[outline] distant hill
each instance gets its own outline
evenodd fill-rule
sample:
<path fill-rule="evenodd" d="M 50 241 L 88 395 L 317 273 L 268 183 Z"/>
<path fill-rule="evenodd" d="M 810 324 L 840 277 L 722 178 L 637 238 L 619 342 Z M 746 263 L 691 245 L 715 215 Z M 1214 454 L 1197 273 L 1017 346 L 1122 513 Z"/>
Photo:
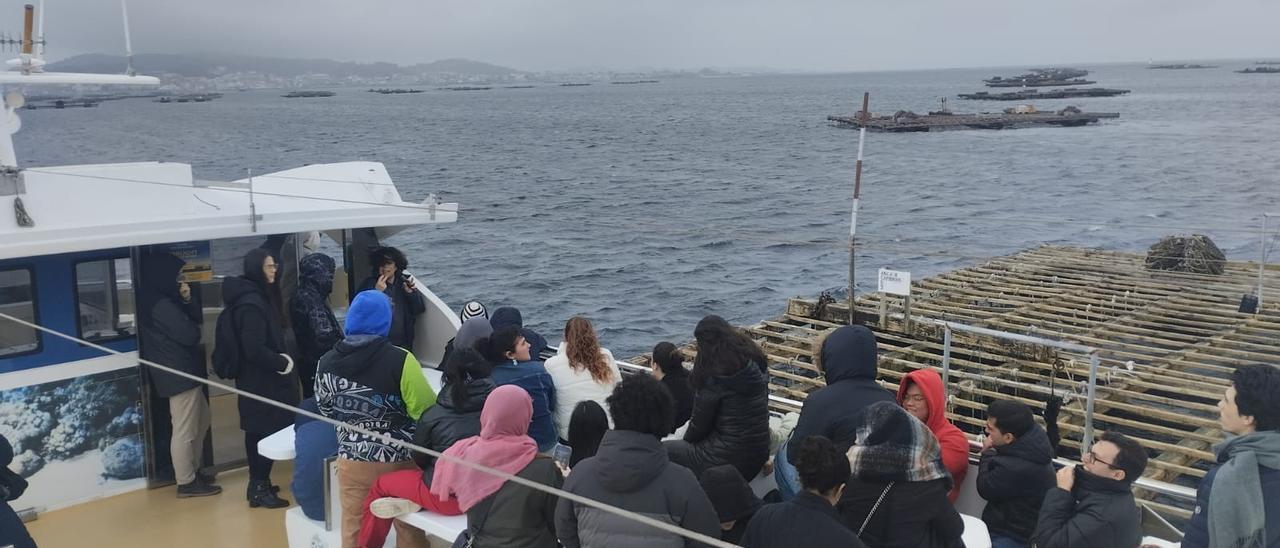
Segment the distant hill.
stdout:
<path fill-rule="evenodd" d="M 517 70 L 492 64 L 462 59 L 449 59 L 404 67 L 386 62 L 364 63 L 345 62 L 323 59 L 290 59 L 208 53 L 204 54 L 135 54 L 134 67 L 142 74 L 157 74 L 166 73 L 192 77 L 213 77 L 229 73 L 256 72 L 288 77 L 309 74 L 326 74 L 337 77 L 349 76 L 377 78 L 408 74 L 454 74 L 484 76 L 498 76 L 518 74 Z M 49 64 L 48 69 L 54 71 L 112 73 L 122 73 L 127 65 L 124 56 L 97 54 L 82 54 Z"/>

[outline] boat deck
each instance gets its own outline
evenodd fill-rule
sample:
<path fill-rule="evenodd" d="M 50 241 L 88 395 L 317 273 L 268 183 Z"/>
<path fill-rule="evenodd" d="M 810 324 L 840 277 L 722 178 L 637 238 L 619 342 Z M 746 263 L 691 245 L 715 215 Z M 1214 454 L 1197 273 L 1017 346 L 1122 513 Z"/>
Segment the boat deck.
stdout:
<path fill-rule="evenodd" d="M 1264 308 L 1259 315 L 1238 312 L 1241 296 L 1257 287 L 1257 263 L 1228 262 L 1221 276 L 1145 270 L 1144 255 L 1063 247 L 1041 247 L 912 283 L 911 322 L 902 320 L 903 302 L 899 296 L 864 295 L 857 304 L 858 318 L 875 328 L 880 349 L 880 382 L 894 391 L 906 372 L 925 367 L 942 370 L 944 328 L 919 319 L 926 318 L 1079 343 L 1099 349 L 1100 362 L 1094 424 L 1098 432 L 1116 429 L 1136 438 L 1153 453 L 1147 477 L 1194 488 L 1213 461 L 1212 445 L 1222 440 L 1216 407 L 1234 367 L 1255 363 L 1280 363 L 1280 268 L 1266 271 Z M 1075 455 L 1082 441 L 1089 356 L 1035 345 L 954 331 L 950 356 L 951 419 L 975 440 L 984 423 L 986 405 L 995 398 L 1019 400 L 1041 410 L 1051 394 L 1070 396 L 1058 419 L 1064 450 Z M 794 298 L 783 315 L 745 328 L 771 357 L 771 394 L 796 401 L 825 384 L 812 362 L 812 343 L 823 333 L 848 322 L 846 303 Z M 1187 503 L 1139 492 L 1167 517 L 1188 517 Z M 777 411 L 797 410 L 775 400 Z"/>

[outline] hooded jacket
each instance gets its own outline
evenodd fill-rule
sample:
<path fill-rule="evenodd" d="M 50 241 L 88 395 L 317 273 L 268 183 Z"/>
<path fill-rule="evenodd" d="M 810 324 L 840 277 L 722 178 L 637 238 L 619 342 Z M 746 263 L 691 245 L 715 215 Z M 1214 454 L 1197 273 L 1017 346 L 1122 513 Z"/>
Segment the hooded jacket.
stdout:
<path fill-rule="evenodd" d="M 894 394 L 876 383 L 877 371 L 877 347 L 874 333 L 864 326 L 841 326 L 828 336 L 821 349 L 821 365 L 826 385 L 806 396 L 799 418 L 791 435 L 793 440 L 801 440 L 808 436 L 817 435 L 827 437 L 842 454 L 854 444 L 857 430 L 862 425 L 862 413 L 868 406 L 881 401 L 894 401 Z M 789 462 L 794 462 L 798 454 L 799 443 L 788 443 L 786 456 Z"/>
<path fill-rule="evenodd" d="M 290 303 L 291 319 L 297 342 L 297 367 L 302 384 L 304 397 L 309 397 L 313 394 L 316 366 L 321 356 L 328 352 L 343 336 L 342 329 L 328 304 L 328 298 L 332 290 L 336 265 L 333 259 L 324 254 L 312 253 L 302 258 L 299 264 L 299 277 L 298 284 Z"/>
<path fill-rule="evenodd" d="M 1038 548 L 1131 548 L 1140 544 L 1142 539 L 1141 514 L 1132 492 L 1132 482 L 1101 477 L 1076 467 L 1074 488 L 1070 492 L 1055 487 L 1045 495 L 1031 544 Z"/>
<path fill-rule="evenodd" d="M 1046 493 L 1056 485 L 1055 472 L 1052 463 L 1053 453 L 1046 433 L 1037 423 L 1032 428 L 1009 444 L 993 448 L 982 453 L 976 484 L 978 493 L 988 502 L 981 516 L 993 536 L 1009 537 L 1024 542 L 1028 541 L 1036 526 L 1041 505 Z"/>
<path fill-rule="evenodd" d="M 366 291 L 357 295 L 347 314 L 345 330 L 346 337 L 321 358 L 317 371 L 316 401 L 323 416 L 388 435 L 403 442 L 412 441 L 415 424 L 427 408 L 435 403 L 436 395 L 428 384 L 413 353 L 392 345 L 386 336 L 391 324 L 391 305 L 385 295 L 376 291 Z M 410 460 L 410 452 L 347 429 L 339 429 L 339 455 L 343 458 L 363 462 L 401 462 Z"/>
<path fill-rule="evenodd" d="M 925 424 L 937 439 L 941 448 L 943 462 L 952 477 L 953 486 L 948 495 L 949 501 L 954 502 L 957 498 L 969 465 L 969 441 L 964 433 L 946 418 L 944 392 L 941 378 L 935 371 L 928 369 L 920 369 L 908 373 L 900 384 L 897 396 L 898 404 L 902 405 L 906 396 L 906 392 L 911 384 L 919 386 L 925 398 L 925 403 L 929 412 L 928 419 Z"/>
<path fill-rule="evenodd" d="M 495 387 L 491 378 L 470 379 L 466 384 L 466 395 L 464 401 L 454 401 L 453 391 L 448 383 L 443 386 L 435 404 L 426 410 L 419 419 L 413 438 L 414 444 L 437 451 L 443 452 L 459 440 L 480 435 L 480 415 L 487 397 Z M 412 458 L 423 471 L 423 481 L 429 488 L 434 469 L 435 457 L 414 451 Z"/>
<path fill-rule="evenodd" d="M 271 305 L 261 265 L 268 252 L 262 249 L 254 249 L 245 255 L 244 276 L 224 278 L 222 289 L 224 313 L 232 313 L 240 350 L 238 355 L 242 362 L 236 384 L 237 388 L 295 407 L 300 402 L 300 388 L 297 375 L 290 366 L 290 359 L 285 356 L 286 346 L 282 319 Z M 293 423 L 293 412 L 247 398 L 237 398 L 241 430 L 262 435 L 273 433 Z"/>
<path fill-rule="evenodd" d="M 9 503 L 22 495 L 27 486 L 26 480 L 8 468 L 13 459 L 13 449 L 9 441 L 4 436 L 0 435 L 0 500 L 4 501 L 0 509 L 0 542 L 19 548 L 35 548 L 36 544 L 29 534 L 21 520 Z"/>
<path fill-rule="evenodd" d="M 542 354 L 550 346 L 545 338 L 536 332 L 523 326 L 522 312 L 513 307 L 501 307 L 494 311 L 488 320 L 494 332 L 511 325 L 520 328 L 523 336 L 530 345 L 530 353 L 532 360 L 538 361 L 542 360 Z"/>
<path fill-rule="evenodd" d="M 736 467 L 744 478 L 754 478 L 768 459 L 771 436 L 769 427 L 768 394 L 767 382 L 759 367 L 749 363 L 731 375 L 709 377 L 703 387 L 695 392 L 694 409 L 683 439 L 668 443 L 674 460 L 687 466 L 696 473 L 721 464 L 730 464 Z"/>
<path fill-rule="evenodd" d="M 734 522 L 733 527 L 727 530 L 722 529 L 720 539 L 737 545 L 741 541 L 753 517 L 764 504 L 756 495 L 735 467 L 728 465 L 722 465 L 710 468 L 703 472 L 699 479 L 700 484 L 716 511 L 720 523 Z"/>
<path fill-rule="evenodd" d="M 444 365 L 448 363 L 456 350 L 472 348 L 476 341 L 484 337 L 488 337 L 493 333 L 493 329 L 489 323 L 488 319 L 483 317 L 472 317 L 463 321 L 454 337 L 447 342 L 438 368 L 444 370 Z"/>
<path fill-rule="evenodd" d="M 201 310 L 196 302 L 183 303 L 178 290 L 177 278 L 185 262 L 169 253 L 153 253 L 142 258 L 143 290 L 139 292 L 138 303 L 145 322 L 141 331 L 143 358 L 199 377 L 207 377 L 204 352 L 201 347 Z M 200 386 L 198 382 L 151 368 L 146 368 L 146 375 L 150 378 L 157 395 L 168 398 Z"/>
<path fill-rule="evenodd" d="M 716 512 L 691 470 L 669 461 L 661 443 L 656 436 L 633 431 L 611 430 L 605 434 L 596 456 L 581 461 L 565 481 L 564 490 L 713 537 L 720 537 L 720 527 Z M 648 548 L 672 548 L 695 545 L 683 538 L 561 497 L 555 517 L 557 535 L 565 548 L 641 546 Z"/>

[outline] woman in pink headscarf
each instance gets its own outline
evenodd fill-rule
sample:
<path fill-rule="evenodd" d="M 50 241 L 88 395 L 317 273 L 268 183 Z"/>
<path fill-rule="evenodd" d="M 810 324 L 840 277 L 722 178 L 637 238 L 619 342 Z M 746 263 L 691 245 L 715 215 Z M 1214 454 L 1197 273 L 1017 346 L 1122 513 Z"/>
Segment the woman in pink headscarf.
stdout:
<path fill-rule="evenodd" d="M 449 459 L 439 459 L 436 463 L 430 490 L 432 496 L 441 500 L 456 500 L 459 508 L 468 515 L 468 528 L 464 534 L 473 537 L 472 547 L 511 546 L 535 548 L 559 546 L 553 529 L 557 497 L 461 464 Z M 557 488 L 563 485 L 563 476 L 551 458 L 538 454 L 536 442 L 527 434 L 533 414 L 532 399 L 524 389 L 514 385 L 504 385 L 494 389 L 487 397 L 480 418 L 480 435 L 461 440 L 445 451 L 445 455 L 499 470 L 526 479 Z M 418 510 L 413 502 L 403 500 L 405 513 Z"/>

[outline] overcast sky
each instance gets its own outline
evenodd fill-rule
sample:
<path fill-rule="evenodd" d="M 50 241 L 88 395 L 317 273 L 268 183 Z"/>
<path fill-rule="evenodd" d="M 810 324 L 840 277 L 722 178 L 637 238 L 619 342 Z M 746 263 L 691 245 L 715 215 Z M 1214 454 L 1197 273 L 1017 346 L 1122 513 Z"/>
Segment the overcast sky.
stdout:
<path fill-rule="evenodd" d="M 1280 0 L 926 0 L 167 0 L 129 0 L 134 51 L 152 53 L 225 52 L 280 57 L 328 58 L 352 61 L 387 61 L 406 64 L 458 57 L 489 62 L 524 70 L 746 67 L 830 71 L 884 70 L 1063 63 L 1280 57 Z M 86 52 L 120 53 L 124 50 L 118 2 L 114 0 L 46 0 L 50 59 Z M 21 2 L 0 0 L 0 28 L 11 33 L 21 30 Z"/>

